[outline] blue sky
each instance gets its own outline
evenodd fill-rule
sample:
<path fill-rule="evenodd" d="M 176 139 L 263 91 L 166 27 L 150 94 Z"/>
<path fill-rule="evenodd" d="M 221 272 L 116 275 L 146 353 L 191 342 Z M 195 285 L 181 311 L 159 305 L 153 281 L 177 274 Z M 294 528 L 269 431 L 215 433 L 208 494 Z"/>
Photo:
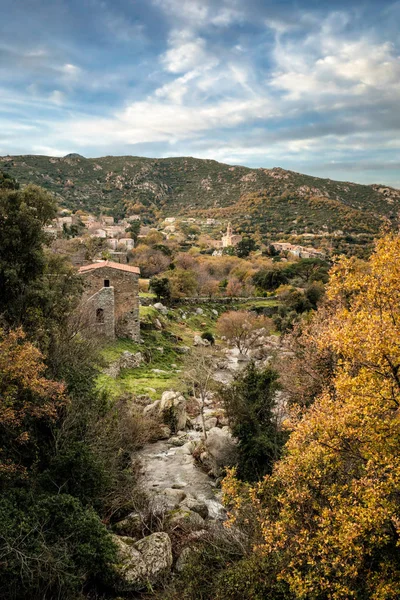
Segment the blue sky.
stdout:
<path fill-rule="evenodd" d="M 400 2 L 373 1 L 261 0 L 0 0 L 0 154 L 44 154 L 61 156 L 74 151 L 89 157 L 126 154 L 158 157 L 187 155 L 256 167 L 282 167 L 319 176 L 370 183 L 375 181 L 400 187 Z"/>

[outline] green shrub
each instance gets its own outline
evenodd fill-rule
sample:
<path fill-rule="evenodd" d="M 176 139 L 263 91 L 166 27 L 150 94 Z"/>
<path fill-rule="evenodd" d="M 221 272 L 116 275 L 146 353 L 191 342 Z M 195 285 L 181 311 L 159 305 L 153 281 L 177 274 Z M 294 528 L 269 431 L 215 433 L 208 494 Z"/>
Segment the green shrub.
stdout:
<path fill-rule="evenodd" d="M 20 490 L 16 491 L 0 498 L 0 554 L 2 558 L 0 565 L 1 593 L 2 597 L 17 600 L 50 600 L 54 598 L 67 599 L 75 599 L 85 583 L 91 581 L 93 585 L 108 575 L 108 564 L 116 559 L 115 548 L 110 536 L 93 509 L 83 507 L 77 499 L 62 493 L 50 496 L 38 495 Z"/>
<path fill-rule="evenodd" d="M 258 370 L 252 362 L 248 367 L 237 376 L 229 387 L 223 388 L 220 392 L 234 437 L 238 438 L 238 449 L 239 453 L 238 472 L 239 478 L 248 481 L 254 481 L 271 472 L 274 462 L 279 458 L 282 447 L 286 439 L 286 435 L 280 428 L 274 410 L 276 406 L 275 394 L 279 387 L 277 373 L 270 368 Z"/>
<path fill-rule="evenodd" d="M 215 340 L 213 335 L 211 332 L 207 331 L 201 334 L 201 338 L 210 342 L 211 346 L 215 344 Z"/>

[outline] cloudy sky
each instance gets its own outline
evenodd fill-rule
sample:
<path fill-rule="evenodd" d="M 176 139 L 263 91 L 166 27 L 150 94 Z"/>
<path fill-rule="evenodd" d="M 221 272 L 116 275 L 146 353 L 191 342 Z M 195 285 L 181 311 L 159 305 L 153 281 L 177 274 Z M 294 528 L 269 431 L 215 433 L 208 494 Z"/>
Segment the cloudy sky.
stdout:
<path fill-rule="evenodd" d="M 156 157 L 188 155 L 255 167 L 282 167 L 314 175 L 361 182 L 382 182 L 400 187 L 400 1 L 352 0 L 123 0 L 0 0 L 0 154 L 32 154 L 63 155 L 74 151 L 89 157 L 111 154 L 130 154 Z"/>

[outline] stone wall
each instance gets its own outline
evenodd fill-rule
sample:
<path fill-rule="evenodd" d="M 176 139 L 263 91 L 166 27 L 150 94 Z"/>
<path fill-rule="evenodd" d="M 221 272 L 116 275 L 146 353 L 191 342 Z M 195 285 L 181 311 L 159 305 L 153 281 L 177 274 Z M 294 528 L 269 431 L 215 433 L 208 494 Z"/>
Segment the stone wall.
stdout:
<path fill-rule="evenodd" d="M 114 306 L 114 331 L 118 337 L 128 337 L 136 341 L 140 340 L 138 281 L 138 274 L 106 266 L 104 267 L 95 269 L 84 274 L 85 282 L 84 302 L 90 300 L 94 309 L 95 294 L 102 290 L 106 290 L 106 295 L 108 289 L 113 288 Z M 109 284 L 109 288 L 105 287 L 106 280 Z"/>
<path fill-rule="evenodd" d="M 88 325 L 92 333 L 110 339 L 115 339 L 115 332 L 114 287 L 104 287 L 85 300 L 84 308 L 87 325 Z"/>

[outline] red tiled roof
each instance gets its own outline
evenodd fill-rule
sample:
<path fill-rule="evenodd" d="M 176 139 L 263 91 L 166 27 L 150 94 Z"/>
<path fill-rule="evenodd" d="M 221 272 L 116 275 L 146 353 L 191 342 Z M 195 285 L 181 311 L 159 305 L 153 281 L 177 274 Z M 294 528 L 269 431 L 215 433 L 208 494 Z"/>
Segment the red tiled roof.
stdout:
<path fill-rule="evenodd" d="M 123 271 L 134 273 L 140 275 L 140 269 L 137 267 L 119 263 L 107 260 L 102 261 L 83 266 L 79 269 L 79 273 L 84 273 L 89 272 L 95 269 L 106 267 L 112 268 Z"/>

